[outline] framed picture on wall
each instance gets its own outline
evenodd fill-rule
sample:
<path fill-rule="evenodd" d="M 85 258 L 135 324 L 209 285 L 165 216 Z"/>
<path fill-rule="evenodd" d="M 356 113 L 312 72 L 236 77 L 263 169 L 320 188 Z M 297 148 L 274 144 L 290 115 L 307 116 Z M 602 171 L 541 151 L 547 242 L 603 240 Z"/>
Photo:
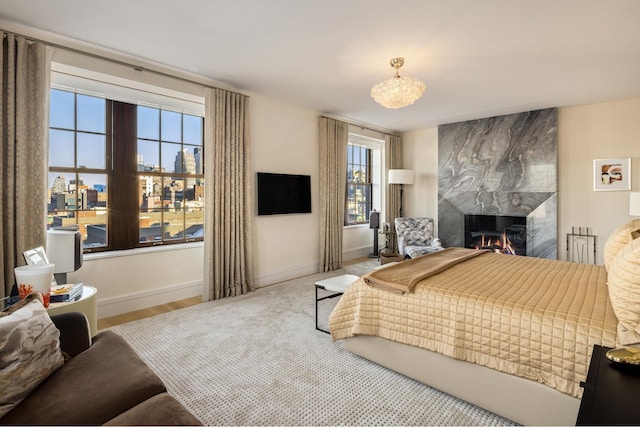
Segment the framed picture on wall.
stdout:
<path fill-rule="evenodd" d="M 611 159 L 598 159 L 594 160 L 594 191 L 603 191 L 630 190 L 631 186 L 631 158 L 613 158 Z"/>

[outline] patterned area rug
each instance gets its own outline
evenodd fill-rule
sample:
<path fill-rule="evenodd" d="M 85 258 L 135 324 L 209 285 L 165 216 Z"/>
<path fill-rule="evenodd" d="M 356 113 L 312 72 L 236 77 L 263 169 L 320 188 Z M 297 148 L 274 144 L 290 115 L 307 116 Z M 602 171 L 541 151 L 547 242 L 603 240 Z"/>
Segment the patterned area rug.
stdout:
<path fill-rule="evenodd" d="M 354 355 L 344 350 L 341 342 L 331 342 L 330 335 L 314 330 L 314 283 L 318 280 L 346 273 L 363 274 L 378 264 L 375 259 L 329 273 L 321 273 L 263 288 L 242 296 L 205 303 L 111 328 L 123 336 L 165 383 L 170 393 L 206 425 L 512 425 L 510 421 Z M 321 302 L 320 316 L 323 326 L 336 298 Z"/>

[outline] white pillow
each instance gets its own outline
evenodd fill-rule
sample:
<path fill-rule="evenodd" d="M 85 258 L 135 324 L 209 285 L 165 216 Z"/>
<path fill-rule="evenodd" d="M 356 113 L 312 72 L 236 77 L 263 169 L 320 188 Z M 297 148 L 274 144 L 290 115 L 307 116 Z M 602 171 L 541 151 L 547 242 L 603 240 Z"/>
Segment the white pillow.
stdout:
<path fill-rule="evenodd" d="M 630 233 L 632 231 L 637 231 L 640 227 L 640 219 L 636 219 L 631 221 L 630 221 L 614 230 L 605 244 L 603 255 L 605 268 L 608 270 L 613 259 L 622 248 L 632 240 Z"/>
<path fill-rule="evenodd" d="M 618 339 L 622 345 L 630 345 L 640 343 L 640 237 L 630 242 L 621 249 L 611 262 L 608 274 L 608 289 L 611 303 L 618 321 Z"/>
<path fill-rule="evenodd" d="M 0 418 L 16 406 L 47 377 L 62 365 L 64 361 L 59 342 L 59 330 L 55 327 L 42 303 L 38 300 L 33 300 L 10 314 L 0 318 Z"/>

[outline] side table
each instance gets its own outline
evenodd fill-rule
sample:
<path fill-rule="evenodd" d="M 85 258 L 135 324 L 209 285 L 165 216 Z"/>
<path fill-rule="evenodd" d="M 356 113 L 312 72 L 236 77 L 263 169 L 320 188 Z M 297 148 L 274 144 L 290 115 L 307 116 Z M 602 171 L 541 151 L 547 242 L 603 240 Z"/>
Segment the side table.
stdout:
<path fill-rule="evenodd" d="M 96 299 L 97 290 L 95 287 L 83 285 L 83 292 L 81 297 L 77 300 L 68 302 L 50 303 L 48 310 L 50 315 L 59 314 L 69 312 L 80 312 L 86 315 L 88 320 L 92 337 L 97 334 L 97 297 Z"/>
<path fill-rule="evenodd" d="M 640 425 L 640 407 L 637 402 L 637 397 L 640 392 L 640 366 L 619 364 L 609 361 L 605 355 L 610 348 L 595 345 L 593 351 L 586 381 L 580 385 L 584 387 L 579 412 L 577 418 L 576 425 Z"/>
<path fill-rule="evenodd" d="M 328 299 L 337 297 L 342 295 L 350 285 L 354 283 L 358 278 L 358 276 L 351 274 L 345 274 L 337 276 L 315 282 L 315 329 L 322 332 L 329 334 L 328 330 L 321 329 L 318 324 L 318 302 Z M 334 293 L 327 296 L 319 297 L 318 292 L 319 289 Z"/>

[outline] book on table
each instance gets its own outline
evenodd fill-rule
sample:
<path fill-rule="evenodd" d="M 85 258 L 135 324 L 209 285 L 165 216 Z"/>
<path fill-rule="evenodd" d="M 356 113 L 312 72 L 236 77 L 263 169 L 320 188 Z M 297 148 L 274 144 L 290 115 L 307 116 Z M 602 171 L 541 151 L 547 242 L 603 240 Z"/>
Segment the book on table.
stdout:
<path fill-rule="evenodd" d="M 58 285 L 51 288 L 50 298 L 50 302 L 54 303 L 57 302 L 67 302 L 74 301 L 81 297 L 83 290 L 83 285 L 81 282 L 76 284 L 70 284 Z"/>

